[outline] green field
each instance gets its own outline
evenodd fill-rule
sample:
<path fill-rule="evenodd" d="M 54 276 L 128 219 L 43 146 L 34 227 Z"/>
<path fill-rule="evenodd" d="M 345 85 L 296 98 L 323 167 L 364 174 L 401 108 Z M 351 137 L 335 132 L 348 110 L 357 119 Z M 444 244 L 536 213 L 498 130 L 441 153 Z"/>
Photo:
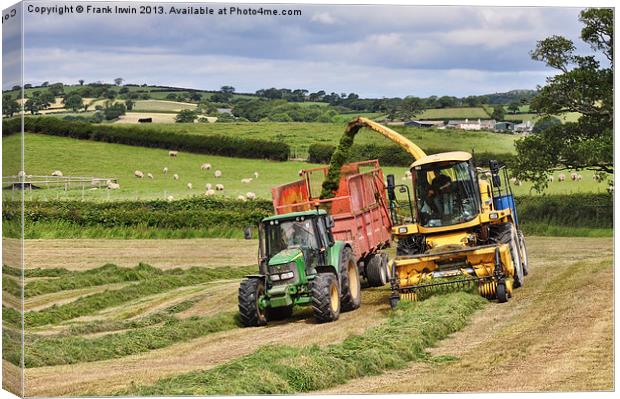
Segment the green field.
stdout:
<path fill-rule="evenodd" d="M 320 166 L 300 161 L 277 162 L 264 160 L 254 160 L 185 153 L 181 153 L 178 158 L 170 158 L 166 150 L 146 148 L 33 134 L 27 134 L 25 142 L 26 173 L 34 175 L 48 175 L 59 168 L 66 176 L 89 176 L 119 179 L 121 190 L 92 189 L 87 183 L 85 187 L 66 191 L 59 189 L 49 189 L 26 191 L 26 199 L 40 199 L 73 198 L 89 200 L 152 199 L 164 199 L 171 195 L 176 199 L 205 194 L 205 183 L 224 184 L 225 190 L 215 195 L 235 198 L 252 191 L 262 198 L 271 198 L 271 187 L 298 179 L 298 170 Z M 551 182 L 548 193 L 605 192 L 606 184 L 593 181 L 591 172 L 582 171 L 583 180 L 579 182 L 570 181 L 569 173 L 565 171 L 567 182 Z M 19 145 L 19 136 L 11 136 L 3 139 L 4 148 L 3 163 L 5 175 L 14 175 L 18 172 L 13 170 L 17 160 L 17 152 L 11 150 Z M 394 173 L 398 182 L 402 182 L 406 167 L 383 167 L 385 174 Z M 522 186 L 513 188 L 517 195 L 530 194 L 530 184 L 525 182 Z M 154 174 L 154 179 L 133 177 L 135 170 Z M 211 171 L 202 171 L 199 166 L 206 162 L 211 163 L 213 167 Z M 260 175 L 248 184 L 242 183 L 241 179 L 252 178 L 255 171 Z M 219 168 L 224 175 L 217 180 L 212 173 Z M 16 191 L 5 191 L 6 196 L 17 196 Z M 169 167 L 169 174 L 163 175 L 163 167 Z M 194 187 L 191 191 L 186 185 L 191 182 Z M 175 173 L 179 175 L 179 181 L 172 178 Z M 465 133 L 479 135 L 484 133 Z"/>
<path fill-rule="evenodd" d="M 166 124 L 140 125 L 144 129 L 156 129 L 179 133 L 210 135 L 222 135 L 241 136 L 245 138 L 262 139 L 273 141 L 281 141 L 290 145 L 294 158 L 306 158 L 308 149 L 311 144 L 320 143 L 337 145 L 347 123 L 296 123 L 260 122 L 254 123 L 189 124 Z M 514 141 L 520 136 L 477 131 L 440 130 L 436 129 L 421 129 L 413 127 L 397 126 L 393 129 L 398 131 L 424 149 L 464 150 L 469 151 L 497 153 L 514 153 Z M 380 135 L 364 128 L 356 137 L 355 142 L 359 144 L 375 143 L 385 145 L 393 143 Z"/>
<path fill-rule="evenodd" d="M 467 118 L 472 119 L 489 119 L 490 117 L 483 107 L 456 107 L 454 108 L 448 108 L 430 109 L 426 110 L 421 114 L 416 116 L 416 119 L 463 119 Z"/>
<path fill-rule="evenodd" d="M 158 100 L 137 100 L 134 106 L 133 111 L 138 112 L 178 112 L 184 109 L 196 109 L 196 104 L 187 103 L 181 102 Z"/>

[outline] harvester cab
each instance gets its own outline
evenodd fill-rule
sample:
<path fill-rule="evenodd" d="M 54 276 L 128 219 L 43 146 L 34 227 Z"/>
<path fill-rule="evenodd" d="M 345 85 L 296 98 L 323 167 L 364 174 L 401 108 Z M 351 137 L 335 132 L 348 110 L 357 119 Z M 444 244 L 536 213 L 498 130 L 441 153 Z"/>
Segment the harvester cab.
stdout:
<path fill-rule="evenodd" d="M 248 276 L 242 282 L 239 289 L 239 310 L 242 323 L 246 326 L 255 326 L 264 325 L 269 321 L 290 317 L 295 305 L 311 305 L 318 321 L 323 322 L 336 320 L 341 310 L 352 310 L 360 306 L 360 280 L 356 265 L 351 256 L 351 248 L 344 242 L 335 240 L 332 231 L 334 220 L 322 209 L 277 215 L 263 219 L 259 227 L 259 274 Z"/>
<path fill-rule="evenodd" d="M 399 225 L 393 228 L 393 233 L 398 242 L 397 255 L 392 264 L 392 290 L 391 303 L 394 307 L 399 300 L 420 300 L 437 291 L 445 291 L 455 289 L 477 289 L 482 296 L 504 302 L 512 295 L 512 289 L 523 285 L 523 276 L 527 274 L 527 254 L 524 237 L 518 226 L 515 204 L 506 166 L 496 161 L 490 161 L 488 170 L 478 170 L 470 153 L 462 152 L 451 152 L 422 157 L 414 162 L 410 168 L 413 192 L 413 199 L 410 206 L 412 223 Z M 388 197 L 397 197 L 395 192 L 388 192 Z M 398 210 L 402 215 L 403 206 Z M 388 178 L 388 191 L 391 189 Z"/>

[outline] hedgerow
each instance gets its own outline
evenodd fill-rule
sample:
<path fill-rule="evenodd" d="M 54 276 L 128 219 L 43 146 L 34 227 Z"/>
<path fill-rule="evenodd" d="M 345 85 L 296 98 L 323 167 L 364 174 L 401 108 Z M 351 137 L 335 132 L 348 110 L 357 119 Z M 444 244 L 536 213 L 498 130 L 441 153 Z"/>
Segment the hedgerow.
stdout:
<path fill-rule="evenodd" d="M 137 127 L 99 125 L 50 117 L 30 117 L 24 119 L 24 131 L 27 132 L 80 139 L 145 147 L 184 151 L 192 153 L 207 154 L 231 157 L 259 159 L 266 159 L 278 161 L 286 161 L 289 157 L 290 147 L 285 143 L 220 135 L 210 136 L 182 134 L 156 129 L 144 129 Z M 3 121 L 3 137 L 21 132 L 21 122 L 18 118 Z"/>

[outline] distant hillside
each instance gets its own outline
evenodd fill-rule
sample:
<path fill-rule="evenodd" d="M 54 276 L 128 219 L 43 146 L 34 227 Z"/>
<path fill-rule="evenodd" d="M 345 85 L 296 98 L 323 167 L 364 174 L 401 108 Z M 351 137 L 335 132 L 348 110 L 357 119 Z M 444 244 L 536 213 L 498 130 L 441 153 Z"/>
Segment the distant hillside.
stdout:
<path fill-rule="evenodd" d="M 537 92 L 536 90 L 522 89 L 512 90 L 507 92 L 501 93 L 487 94 L 483 96 L 488 97 L 489 104 L 508 104 L 514 102 L 520 102 L 524 100 L 529 103 L 530 100 L 535 96 Z"/>

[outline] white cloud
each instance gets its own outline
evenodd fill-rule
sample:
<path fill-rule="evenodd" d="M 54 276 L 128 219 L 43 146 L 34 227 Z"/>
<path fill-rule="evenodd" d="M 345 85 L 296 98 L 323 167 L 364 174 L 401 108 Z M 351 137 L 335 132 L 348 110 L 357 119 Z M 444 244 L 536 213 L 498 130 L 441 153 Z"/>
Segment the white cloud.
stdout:
<path fill-rule="evenodd" d="M 314 22 L 323 23 L 321 24 L 331 25 L 336 23 L 337 21 L 336 20 L 330 13 L 326 12 L 321 12 L 313 15 L 311 19 Z"/>

